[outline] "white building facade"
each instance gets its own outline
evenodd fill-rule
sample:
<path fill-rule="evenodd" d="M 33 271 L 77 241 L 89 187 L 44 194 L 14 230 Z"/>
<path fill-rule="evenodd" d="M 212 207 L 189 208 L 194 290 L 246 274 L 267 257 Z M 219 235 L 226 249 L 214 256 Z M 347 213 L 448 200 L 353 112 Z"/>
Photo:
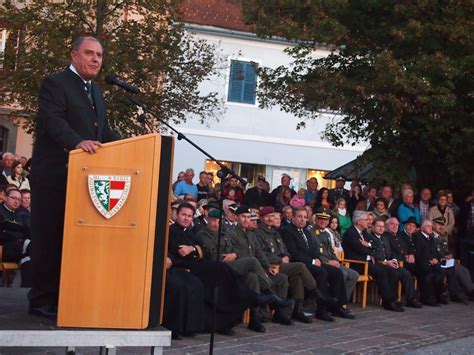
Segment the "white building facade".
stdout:
<path fill-rule="evenodd" d="M 306 127 L 297 131 L 297 125 L 301 119 L 281 111 L 277 107 L 267 110 L 258 108 L 258 98 L 252 97 L 251 90 L 255 93 L 255 79 L 249 71 L 253 62 L 260 66 L 273 68 L 290 63 L 290 58 L 283 50 L 291 44 L 280 41 L 271 41 L 259 39 L 254 34 L 209 26 L 191 24 L 186 27 L 190 33 L 217 46 L 229 63 L 220 76 L 204 82 L 201 87 L 202 92 L 215 91 L 225 101 L 226 111 L 218 121 L 213 121 L 204 126 L 196 119 L 190 119 L 176 128 L 216 158 L 233 168 L 253 185 L 258 175 L 264 175 L 272 188 L 279 186 L 282 173 L 287 173 L 293 178 L 292 183 L 293 188 L 305 187 L 306 180 L 313 176 L 317 177 L 321 186 L 332 186 L 331 181 L 321 179 L 326 173 L 354 159 L 364 151 L 366 147 L 358 146 L 334 147 L 320 138 L 327 124 L 333 118 L 331 114 L 323 114 L 319 119 L 305 121 Z M 217 166 L 211 162 L 207 161 L 206 157 L 184 141 L 176 141 L 173 177 L 187 168 L 193 168 L 196 174 L 203 170 L 216 172 Z M 315 56 L 325 56 L 330 53 L 326 50 L 316 50 Z"/>

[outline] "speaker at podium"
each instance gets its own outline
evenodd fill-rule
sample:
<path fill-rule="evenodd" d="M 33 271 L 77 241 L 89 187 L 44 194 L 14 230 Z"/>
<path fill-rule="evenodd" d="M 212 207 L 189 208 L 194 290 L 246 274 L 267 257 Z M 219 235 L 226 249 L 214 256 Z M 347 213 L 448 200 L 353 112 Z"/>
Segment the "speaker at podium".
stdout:
<path fill-rule="evenodd" d="M 168 239 L 168 229 L 172 166 L 174 143 L 173 138 L 154 134 L 142 136 L 104 144 L 94 155 L 78 150 L 71 151 L 69 158 L 65 219 L 61 270 L 58 315 L 58 327 L 108 328 L 117 329 L 143 329 L 160 324 L 163 311 L 165 277 L 165 263 Z"/>

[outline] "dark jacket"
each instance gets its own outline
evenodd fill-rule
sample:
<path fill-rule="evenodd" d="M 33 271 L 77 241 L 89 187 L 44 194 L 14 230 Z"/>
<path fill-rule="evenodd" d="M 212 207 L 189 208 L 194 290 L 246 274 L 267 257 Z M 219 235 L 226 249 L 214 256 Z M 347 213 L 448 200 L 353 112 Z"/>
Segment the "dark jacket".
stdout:
<path fill-rule="evenodd" d="M 262 266 L 266 269 L 270 268 L 270 264 L 264 253 L 260 247 L 256 236 L 253 232 L 248 230 L 245 231 L 238 225 L 226 231 L 225 236 L 229 239 L 232 246 L 232 252 L 237 254 L 238 258 L 249 257 L 256 257 Z"/>
<path fill-rule="evenodd" d="M 393 253 L 391 247 L 390 242 L 387 236 L 383 234 L 378 238 L 375 234 L 371 233 L 369 237 L 374 251 L 374 256 L 376 261 L 392 260 L 396 258 Z"/>
<path fill-rule="evenodd" d="M 244 195 L 244 200 L 245 204 L 250 206 L 253 207 L 258 207 L 267 206 L 271 204 L 271 197 L 269 193 L 265 191 L 261 190 L 259 191 L 256 186 L 247 190 Z"/>
<path fill-rule="evenodd" d="M 106 118 L 106 113 L 103 99 L 100 89 L 97 85 L 92 84 L 92 88 L 95 105 L 95 110 L 88 98 L 83 80 L 68 68 L 63 71 L 49 75 L 45 78 L 39 92 L 39 106 L 35 134 L 35 140 L 33 152 L 34 178 L 45 182 L 57 183 L 57 177 L 65 180 L 67 173 L 68 151 L 75 149 L 79 142 L 83 140 L 96 140 L 102 142 L 107 142 L 119 139 L 118 134 L 109 128 Z"/>
<path fill-rule="evenodd" d="M 318 249 L 320 254 L 319 257 L 322 263 L 327 263 L 331 260 L 335 260 L 339 261 L 333 250 L 330 238 L 331 238 L 328 232 L 319 230 L 320 229 L 315 229 L 313 233 L 314 235 L 314 239 L 317 250 Z"/>
<path fill-rule="evenodd" d="M 280 264 L 282 257 L 286 256 L 291 257 L 279 233 L 273 227 L 269 229 L 263 224 L 260 224 L 258 228 L 253 232 L 257 237 L 258 242 L 260 247 L 271 264 Z"/>
<path fill-rule="evenodd" d="M 359 233 L 355 227 L 351 226 L 343 235 L 342 244 L 344 252 L 345 259 L 350 259 L 363 261 L 367 261 L 367 255 L 375 256 L 375 252 L 373 248 L 367 247 L 361 243 L 361 239 Z"/>
<path fill-rule="evenodd" d="M 204 258 L 203 257 L 202 247 L 196 242 L 194 234 L 191 227 L 186 229 L 181 226 L 177 223 L 172 224 L 169 228 L 168 257 L 170 258 L 173 264 L 173 267 L 189 268 L 195 263 Z M 179 254 L 179 250 L 181 245 L 191 246 L 195 246 L 195 251 L 183 257 Z"/>
<path fill-rule="evenodd" d="M 436 258 L 435 254 L 433 253 L 434 249 L 432 239 L 432 235 L 427 238 L 421 232 L 417 232 L 414 236 L 416 248 L 415 260 L 416 262 L 417 270 L 424 274 L 430 272 L 430 265 L 429 261 L 434 258 Z"/>
<path fill-rule="evenodd" d="M 305 240 L 298 230 L 298 228 L 292 223 L 281 230 L 282 239 L 286 246 L 291 256 L 291 261 L 297 262 L 301 262 L 307 265 L 312 265 L 314 259 L 319 259 L 319 252 L 316 247 L 313 238 L 309 232 L 303 229 L 303 232 L 307 238 L 308 244 L 306 244 Z"/>
<path fill-rule="evenodd" d="M 218 233 L 211 230 L 206 226 L 199 230 L 195 237 L 196 244 L 201 245 L 203 249 L 204 259 L 209 260 L 215 261 L 217 254 L 217 235 Z M 232 245 L 228 236 L 222 234 L 220 244 L 219 260 L 223 260 L 223 254 L 227 254 L 233 252 Z"/>

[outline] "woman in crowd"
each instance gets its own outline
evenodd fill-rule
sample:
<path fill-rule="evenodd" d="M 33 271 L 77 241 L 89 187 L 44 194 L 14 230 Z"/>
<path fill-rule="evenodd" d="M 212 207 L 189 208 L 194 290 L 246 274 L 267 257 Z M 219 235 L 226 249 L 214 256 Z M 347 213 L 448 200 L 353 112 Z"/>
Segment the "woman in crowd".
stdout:
<path fill-rule="evenodd" d="M 376 217 L 386 220 L 391 217 L 388 211 L 387 205 L 387 201 L 382 197 L 380 197 L 375 200 L 375 207 L 373 211 Z"/>
<path fill-rule="evenodd" d="M 292 197 L 292 192 L 290 188 L 286 186 L 282 186 L 276 197 L 275 204 L 274 206 L 276 210 L 282 210 L 285 206 L 289 205 Z"/>
<path fill-rule="evenodd" d="M 360 201 L 363 201 L 364 199 L 362 195 L 362 189 L 360 184 L 355 184 L 350 193 L 351 196 L 348 202 L 348 204 L 347 208 L 351 217 L 356 208 L 356 207 Z"/>
<path fill-rule="evenodd" d="M 344 198 L 340 198 L 336 201 L 335 208 L 335 212 L 339 222 L 339 226 L 341 234 L 344 235 L 344 234 L 348 228 L 352 225 L 351 218 L 348 213 L 346 207 L 346 202 Z"/>
<path fill-rule="evenodd" d="M 398 219 L 400 223 L 400 231 L 404 230 L 403 229 L 403 224 L 411 217 L 415 217 L 417 224 L 421 224 L 421 216 L 419 208 L 414 204 L 414 193 L 412 189 L 405 189 L 402 193 L 402 202 L 398 208 Z"/>
<path fill-rule="evenodd" d="M 460 207 L 454 202 L 454 197 L 452 191 L 448 190 L 446 190 L 447 201 L 447 205 L 453 210 L 454 217 L 457 218 L 457 215 L 458 217 L 460 211 Z"/>
<path fill-rule="evenodd" d="M 331 209 L 331 204 L 329 201 L 329 191 L 328 189 L 323 187 L 318 192 L 315 203 L 315 210 L 321 207 L 328 208 L 326 209 Z"/>
<path fill-rule="evenodd" d="M 12 165 L 11 171 L 11 175 L 7 177 L 7 179 L 8 183 L 16 186 L 19 190 L 26 189 L 31 190 L 30 185 L 28 179 L 24 176 L 23 171 L 23 167 L 20 161 L 15 161 Z"/>
<path fill-rule="evenodd" d="M 331 237 L 331 244 L 333 248 L 336 255 L 339 256 L 342 251 L 343 253 L 342 244 L 342 237 L 340 233 L 339 226 L 339 220 L 337 216 L 333 216 L 330 220 L 329 228 L 327 228 L 327 230 Z"/>
<path fill-rule="evenodd" d="M 429 210 L 429 219 L 432 220 L 439 217 L 445 217 L 445 231 L 448 236 L 452 236 L 452 234 L 455 222 L 454 214 L 452 209 L 447 205 L 448 201 L 447 195 L 445 191 L 439 191 L 437 197 L 439 202 Z"/>

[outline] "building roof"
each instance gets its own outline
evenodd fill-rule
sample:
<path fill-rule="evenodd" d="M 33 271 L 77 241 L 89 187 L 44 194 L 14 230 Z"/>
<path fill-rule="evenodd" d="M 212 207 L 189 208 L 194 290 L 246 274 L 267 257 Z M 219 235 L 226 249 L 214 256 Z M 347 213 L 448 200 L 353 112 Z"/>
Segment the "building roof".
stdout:
<path fill-rule="evenodd" d="M 253 27 L 249 25 L 245 24 L 241 10 L 240 1 L 236 0 L 184 0 L 182 7 L 185 22 L 195 24 L 222 28 L 239 31 L 252 32 Z"/>

